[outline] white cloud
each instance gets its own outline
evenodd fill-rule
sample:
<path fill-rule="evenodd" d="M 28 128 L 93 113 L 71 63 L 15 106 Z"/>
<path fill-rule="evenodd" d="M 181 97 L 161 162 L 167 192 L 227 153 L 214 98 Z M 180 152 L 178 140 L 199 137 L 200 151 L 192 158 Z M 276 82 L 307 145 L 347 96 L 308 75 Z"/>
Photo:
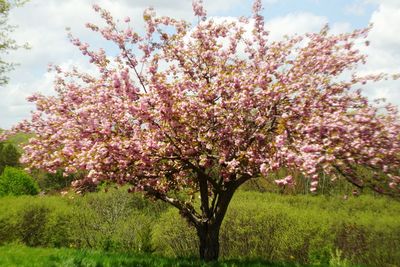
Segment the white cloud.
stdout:
<path fill-rule="evenodd" d="M 345 12 L 352 15 L 360 16 L 365 15 L 366 9 L 366 7 L 365 2 L 363 2 L 359 0 L 346 6 L 345 7 Z"/>
<path fill-rule="evenodd" d="M 96 47 L 102 47 L 107 46 L 97 34 L 91 32 L 84 26 L 86 22 L 102 23 L 100 17 L 92 10 L 91 6 L 94 1 L 90 0 L 70 0 L 66 1 L 52 0 L 37 0 L 29 2 L 22 7 L 12 10 L 9 23 L 19 26 L 12 36 L 20 43 L 28 42 L 31 46 L 31 50 L 20 50 L 10 53 L 7 60 L 21 64 L 14 72 L 10 73 L 11 83 L 0 90 L 0 127 L 9 128 L 18 121 L 29 116 L 32 105 L 26 102 L 25 98 L 38 90 L 46 94 L 52 93 L 52 80 L 46 71 L 48 63 L 54 63 L 60 65 L 69 65 L 73 64 L 88 68 L 87 60 L 81 55 L 79 50 L 68 41 L 66 27 L 69 27 L 74 35 Z M 192 13 L 191 0 L 137 0 L 133 2 L 128 0 L 101 0 L 96 2 L 111 12 L 116 19 L 123 19 L 129 15 L 132 20 L 131 24 L 137 29 L 142 29 L 142 14 L 144 9 L 150 6 L 155 6 L 158 15 L 167 15 L 178 18 L 193 19 Z M 206 0 L 205 5 L 211 13 L 229 9 L 232 4 L 240 2 L 237 0 L 229 1 L 225 0 Z"/>
<path fill-rule="evenodd" d="M 364 0 L 366 4 L 367 3 L 371 3 L 378 4 L 388 7 L 400 7 L 400 1 L 396 0 Z"/>
<path fill-rule="evenodd" d="M 350 23 L 344 22 L 337 22 L 330 26 L 330 32 L 333 34 L 338 34 L 342 33 L 349 32 L 352 30 L 351 25 Z"/>
<path fill-rule="evenodd" d="M 270 36 L 271 40 L 275 40 L 279 39 L 284 35 L 291 35 L 298 34 L 300 35 L 309 32 L 315 32 L 320 30 L 324 25 L 328 23 L 328 18 L 319 16 L 309 13 L 293 13 L 285 16 L 281 17 L 274 18 L 266 22 L 266 29 L 271 32 Z"/>
<path fill-rule="evenodd" d="M 360 69 L 364 73 L 377 73 L 381 72 L 394 73 L 400 73 L 400 37 L 398 34 L 400 31 L 400 1 L 388 0 L 380 0 L 379 8 L 373 13 L 370 20 L 374 25 L 368 37 L 371 43 L 368 47 L 362 46 L 360 50 L 368 55 L 367 64 Z M 400 105 L 400 81 L 384 81 L 368 86 L 366 92 L 371 98 L 385 98 L 390 102 Z"/>

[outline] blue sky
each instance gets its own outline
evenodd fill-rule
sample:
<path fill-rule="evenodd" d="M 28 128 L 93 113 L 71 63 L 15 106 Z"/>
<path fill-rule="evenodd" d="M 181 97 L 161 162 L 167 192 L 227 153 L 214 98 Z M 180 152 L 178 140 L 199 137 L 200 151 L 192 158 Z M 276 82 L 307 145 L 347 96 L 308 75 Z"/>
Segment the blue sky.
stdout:
<path fill-rule="evenodd" d="M 271 0 L 269 1 L 263 1 L 264 7 L 264 15 L 267 20 L 270 18 L 284 16 L 293 13 L 311 13 L 320 16 L 328 17 L 330 23 L 347 22 L 351 24 L 354 28 L 365 27 L 369 22 L 371 15 L 379 6 L 377 3 L 358 0 L 288 0 Z M 229 10 L 223 11 L 212 15 L 227 16 L 240 16 L 245 14 L 251 12 L 252 1 L 247 0 L 233 6 Z"/>
<path fill-rule="evenodd" d="M 100 21 L 90 6 L 96 1 L 86 0 L 32 0 L 24 6 L 13 10 L 10 15 L 10 22 L 19 26 L 12 36 L 21 43 L 26 42 L 31 43 L 32 49 L 28 51 L 21 50 L 10 53 L 7 59 L 22 64 L 10 74 L 10 83 L 4 88 L 0 88 L 0 128 L 8 128 L 24 118 L 28 118 L 33 106 L 28 103 L 25 98 L 35 92 L 41 92 L 45 94 L 53 94 L 52 85 L 53 75 L 46 72 L 48 63 L 54 63 L 66 67 L 73 65 L 87 69 L 89 68 L 87 61 L 67 40 L 65 28 L 70 27 L 73 33 L 81 38 L 98 47 L 107 45 L 83 27 L 86 22 L 96 22 Z M 311 31 L 318 31 L 324 24 L 328 23 L 334 33 L 338 33 L 368 26 L 372 21 L 375 25 L 369 36 L 371 43 L 370 48 L 363 48 L 362 52 L 369 56 L 369 63 L 360 70 L 365 73 L 386 71 L 400 73 L 400 38 L 398 34 L 400 30 L 400 0 L 263 0 L 265 21 L 271 32 L 271 38 L 278 38 L 286 34 L 303 33 Z M 141 14 L 145 7 L 151 5 L 156 9 L 158 14 L 192 20 L 191 0 L 100 0 L 96 2 L 111 11 L 114 17 L 122 19 L 127 16 L 132 17 L 134 24 L 141 27 Z M 226 17 L 247 16 L 251 13 L 252 0 L 203 0 L 210 16 Z M 381 83 L 367 87 L 364 93 L 371 98 L 385 97 L 396 104 L 400 104 L 400 81 Z"/>

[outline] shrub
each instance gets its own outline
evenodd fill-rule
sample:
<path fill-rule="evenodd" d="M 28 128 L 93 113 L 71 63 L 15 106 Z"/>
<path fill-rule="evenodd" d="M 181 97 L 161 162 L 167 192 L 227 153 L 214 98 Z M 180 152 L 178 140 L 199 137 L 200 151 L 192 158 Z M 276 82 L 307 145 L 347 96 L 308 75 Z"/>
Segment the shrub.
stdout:
<path fill-rule="evenodd" d="M 32 170 L 31 175 L 35 178 L 40 188 L 42 192 L 43 190 L 46 194 L 53 193 L 58 194 L 59 191 L 65 188 L 70 187 L 72 181 L 80 176 L 79 175 L 79 174 L 70 175 L 66 176 L 64 174 L 61 170 L 59 170 L 55 173 L 48 173 L 41 170 Z"/>
<path fill-rule="evenodd" d="M 3 173 L 0 177 L 0 196 L 9 195 L 16 195 L 14 196 L 23 195 L 35 195 L 39 193 L 39 188 L 35 180 L 24 171 L 13 167 L 6 167 Z"/>
<path fill-rule="evenodd" d="M 137 211 L 133 211 L 128 218 L 124 218 L 118 221 L 117 225 L 117 229 L 112 237 L 112 241 L 114 245 L 114 250 L 128 252 L 132 251 L 139 252 L 152 252 L 153 250 L 151 242 L 152 230 L 153 218 Z"/>
<path fill-rule="evenodd" d="M 57 196 L 48 196 L 42 197 L 22 196 L 18 197 L 7 196 L 0 199 L 0 245 L 16 241 L 31 246 L 62 247 L 93 248 L 102 250 L 148 252 L 152 251 L 151 242 L 151 232 L 154 221 L 165 209 L 165 205 L 145 199 L 138 194 L 129 194 L 125 189 L 120 190 L 111 190 L 107 193 L 94 193 L 81 197 L 75 195 L 73 199 Z"/>
<path fill-rule="evenodd" d="M 199 250 L 198 246 L 199 242 L 194 227 L 190 227 L 187 222 L 179 215 L 178 211 L 174 209 L 170 209 L 161 216 L 155 223 L 153 230 L 152 243 L 156 253 L 171 257 L 189 257 L 197 255 Z"/>
<path fill-rule="evenodd" d="M 128 194 L 121 194 L 120 192 L 112 190 L 107 194 L 102 193 L 94 194 L 89 194 L 76 202 L 77 208 L 74 215 L 77 219 L 80 240 L 83 246 L 89 248 L 93 248 L 107 250 L 112 250 L 115 246 L 114 236 L 118 229 L 120 221 L 124 220 L 131 215 L 132 210 L 130 203 L 131 200 Z"/>
<path fill-rule="evenodd" d="M 49 209 L 42 205 L 32 204 L 34 205 L 29 205 L 23 209 L 18 217 L 20 218 L 17 228 L 22 242 L 29 246 L 38 246 L 45 245 L 43 241 L 44 239 L 46 227 L 47 219 L 49 213 Z"/>
<path fill-rule="evenodd" d="M 77 221 L 80 242 L 83 247 L 114 251 L 128 251 L 147 252 L 151 251 L 151 230 L 154 219 L 164 210 L 165 205 L 159 204 L 159 202 L 153 203 L 149 200 L 137 194 L 131 194 L 123 189 L 119 190 L 111 189 L 106 193 L 101 192 L 89 194 L 75 202 L 76 210 L 74 215 Z"/>
<path fill-rule="evenodd" d="M 400 261 L 400 226 L 399 215 L 400 203 L 390 199 L 367 196 L 345 200 L 339 197 L 329 198 L 318 196 L 283 196 L 275 194 L 269 194 L 240 192 L 233 200 L 221 229 L 220 237 L 221 257 L 225 259 L 233 259 L 260 258 L 273 262 L 295 262 L 303 264 L 322 265 L 327 265 L 339 262 L 350 262 L 357 264 L 376 266 L 394 265 Z M 189 256 L 197 253 L 197 245 L 196 234 L 179 216 L 177 212 L 171 210 L 163 215 L 153 228 L 153 244 L 158 253 L 168 256 Z"/>
<path fill-rule="evenodd" d="M 15 242 L 19 242 L 31 246 L 44 246 L 55 247 L 70 246 L 76 235 L 73 229 L 76 229 L 73 214 L 73 206 L 69 205 L 66 199 L 58 197 L 46 197 L 20 196 L 18 197 L 8 196 L 0 199 L 0 244 Z"/>
<path fill-rule="evenodd" d="M 18 167 L 20 165 L 19 160 L 19 159 L 21 155 L 18 151 L 15 145 L 0 142 L 0 174 L 3 172 L 5 167 L 8 166 Z"/>
<path fill-rule="evenodd" d="M 1 245 L 12 242 L 15 238 L 14 234 L 15 232 L 15 228 L 10 218 L 1 216 L 0 219 L 0 245 Z"/>
<path fill-rule="evenodd" d="M 240 192 L 233 200 L 220 234 L 221 257 L 227 259 L 238 259 L 259 258 L 271 262 L 295 262 L 303 264 L 322 265 L 334 264 L 338 266 L 355 264 L 375 266 L 396 266 L 400 260 L 400 203 L 386 198 L 369 196 L 350 197 L 347 201 L 340 197 L 302 196 L 283 196 L 276 194 Z M 137 194 L 129 194 L 124 190 L 116 190 L 110 189 L 108 193 L 91 193 L 83 197 L 77 196 L 72 199 L 53 196 L 38 197 L 32 196 L 7 196 L 0 199 L 0 245 L 17 241 L 30 246 L 89 248 L 101 250 L 133 252 L 152 252 L 173 257 L 184 257 L 197 255 L 198 251 L 197 235 L 175 209 L 165 210 L 166 206 L 157 202 L 152 202 Z"/>

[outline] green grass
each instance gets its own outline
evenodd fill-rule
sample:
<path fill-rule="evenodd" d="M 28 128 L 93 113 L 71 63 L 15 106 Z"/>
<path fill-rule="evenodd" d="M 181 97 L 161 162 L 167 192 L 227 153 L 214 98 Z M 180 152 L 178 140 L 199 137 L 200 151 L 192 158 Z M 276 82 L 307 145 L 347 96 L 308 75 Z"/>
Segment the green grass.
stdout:
<path fill-rule="evenodd" d="M 273 264 L 260 260 L 253 260 L 243 261 L 237 260 L 221 261 L 217 263 L 211 263 L 207 264 L 196 259 L 192 258 L 169 258 L 145 254 L 108 253 L 104 252 L 84 250 L 45 248 L 30 248 L 25 246 L 13 244 L 0 247 L 0 266 L 5 267 L 17 266 L 20 267 L 38 267 L 42 266 L 49 267 L 61 266 L 66 267 L 79 266 L 102 267 L 111 266 L 115 267 L 120 266 L 193 266 L 280 266 L 300 266 L 289 264 Z"/>
<path fill-rule="evenodd" d="M 0 198 L 0 247 L 0 266 L 199 266 L 200 262 L 196 260 L 198 253 L 198 241 L 194 228 L 188 226 L 175 209 L 170 208 L 162 203 L 149 201 L 140 194 L 128 194 L 126 190 L 110 190 L 106 193 L 92 193 L 85 196 L 69 195 L 65 197 L 55 196 L 9 196 Z M 341 196 L 328 197 L 322 196 L 285 196 L 277 194 L 239 191 L 233 198 L 220 232 L 220 258 L 223 262 L 216 266 L 267 266 L 267 262 L 296 262 L 300 264 L 346 266 L 352 264 L 363 264 L 367 266 L 398 266 L 400 259 L 400 202 L 389 198 L 370 196 L 350 197 L 346 200 Z M 10 245 L 17 242 L 32 247 L 70 248 L 61 250 L 31 249 Z M 36 255 L 44 255 L 40 262 L 34 265 Z M 23 263 L 24 258 L 30 259 L 27 264 Z M 45 262 L 50 260 L 56 263 Z"/>
<path fill-rule="evenodd" d="M 366 196 L 350 197 L 346 200 L 339 196 L 332 197 L 318 196 L 284 196 L 276 194 L 238 191 L 233 199 L 220 232 L 220 258 L 226 266 L 256 266 L 261 263 L 256 259 L 262 259 L 267 262 L 295 262 L 302 264 L 326 265 L 340 262 L 337 266 L 350 263 L 371 266 L 397 266 L 400 261 L 400 202 L 384 197 Z M 59 264 L 59 266 L 108 266 L 102 263 L 112 261 L 112 266 L 198 266 L 199 262 L 194 260 L 198 254 L 198 242 L 194 228 L 188 226 L 175 209 L 169 208 L 162 203 L 149 201 L 138 194 L 128 194 L 126 190 L 109 190 L 108 193 L 92 193 L 83 197 L 71 195 L 65 197 L 55 196 L 9 196 L 0 198 L 0 246 L 16 242 L 32 247 L 70 248 L 75 250 L 52 250 L 52 258 L 56 263 L 67 258 L 77 265 Z M 0 266 L 28 266 L 23 263 L 14 263 L 6 256 L 4 247 L 0 252 Z M 10 249 L 9 255 L 15 255 L 22 248 Z M 91 265 L 81 265 L 88 260 L 101 262 Z M 33 254 L 50 253 L 40 249 Z M 102 253 L 94 251 L 109 251 L 117 254 Z M 114 258 L 125 260 L 120 265 Z M 122 253 L 137 253 L 134 260 L 132 255 Z M 58 266 L 47 263 L 39 266 Z M 25 247 L 22 255 L 29 254 Z M 25 257 L 17 255 L 15 261 Z M 143 258 L 150 262 L 140 263 Z"/>
<path fill-rule="evenodd" d="M 220 254 L 222 259 L 261 258 L 271 262 L 286 262 L 293 261 L 303 264 L 326 265 L 340 262 L 339 266 L 350 263 L 371 266 L 397 266 L 400 261 L 400 202 L 384 197 L 367 196 L 351 197 L 345 201 L 341 196 L 330 197 L 320 196 L 284 196 L 276 194 L 248 192 L 238 192 L 233 199 L 223 223 L 220 234 L 221 249 Z M 196 255 L 198 243 L 194 229 L 186 225 L 184 220 L 180 218 L 178 212 L 174 210 L 170 210 L 159 219 L 153 229 L 153 243 L 157 251 L 171 257 Z"/>

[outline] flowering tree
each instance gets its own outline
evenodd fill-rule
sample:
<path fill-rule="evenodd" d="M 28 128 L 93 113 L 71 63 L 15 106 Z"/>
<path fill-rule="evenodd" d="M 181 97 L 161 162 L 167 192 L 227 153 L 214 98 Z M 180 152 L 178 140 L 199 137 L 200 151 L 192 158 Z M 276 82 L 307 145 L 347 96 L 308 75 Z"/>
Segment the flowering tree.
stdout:
<path fill-rule="evenodd" d="M 30 99 L 37 107 L 30 120 L 20 123 L 14 130 L 36 133 L 25 148 L 23 159 L 30 167 L 55 171 L 61 168 L 67 173 L 86 171 L 86 177 L 72 183 L 78 189 L 107 180 L 130 185 L 134 189 L 173 205 L 196 228 L 200 243 L 200 258 L 207 260 L 217 260 L 219 251 L 219 230 L 231 199 L 238 187 L 250 179 L 265 176 L 283 167 L 301 172 L 311 180 L 311 191 L 316 191 L 321 173 L 329 174 L 333 179 L 345 179 L 359 188 L 368 187 L 385 194 L 398 194 L 400 190 L 398 173 L 400 145 L 400 126 L 396 107 L 389 105 L 379 108 L 369 103 L 356 87 L 363 84 L 389 77 L 385 74 L 360 76 L 355 73 L 355 67 L 366 59 L 354 46 L 354 41 L 365 37 L 369 29 L 358 30 L 347 34 L 331 35 L 326 27 L 319 32 L 273 42 L 268 40 L 268 33 L 264 28 L 260 0 L 255 0 L 252 17 L 220 22 L 207 17 L 200 0 L 193 3 L 195 15 L 199 18 L 196 26 L 192 27 L 186 22 L 167 17 L 157 17 L 151 8 L 144 12 L 146 31 L 144 35 L 134 32 L 126 18 L 124 29 L 119 29 L 108 11 L 94 5 L 94 9 L 105 19 L 106 27 L 87 24 L 89 28 L 115 43 L 121 52 L 114 58 L 107 57 L 104 50 L 94 51 L 85 43 L 71 36 L 71 40 L 98 69 L 98 75 L 94 76 L 76 70 L 64 71 L 55 66 L 58 77 L 55 82 L 56 96 L 33 95 Z M 374 175 L 368 177 L 358 176 L 356 169 L 360 164 Z M 280 185 L 294 184 L 291 175 L 275 182 Z"/>

